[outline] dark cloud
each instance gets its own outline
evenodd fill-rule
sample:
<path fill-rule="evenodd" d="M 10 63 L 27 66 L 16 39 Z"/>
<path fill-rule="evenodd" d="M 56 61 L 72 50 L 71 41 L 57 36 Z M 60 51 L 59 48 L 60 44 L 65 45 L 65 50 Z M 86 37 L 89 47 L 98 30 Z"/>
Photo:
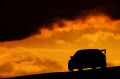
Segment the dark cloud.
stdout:
<path fill-rule="evenodd" d="M 111 17 L 115 19 L 119 19 L 120 15 L 119 5 L 117 1 L 103 0 L 8 0 L 1 0 L 0 3 L 1 3 L 0 8 L 0 41 L 17 40 L 22 39 L 28 37 L 37 33 L 39 27 L 40 29 L 42 25 L 51 23 L 54 21 L 64 18 L 69 19 L 73 19 L 77 17 L 78 16 L 82 16 L 88 13 L 92 10 L 94 10 L 94 9 L 103 11 L 108 14 L 112 16 Z M 49 26 L 48 28 L 50 28 Z"/>

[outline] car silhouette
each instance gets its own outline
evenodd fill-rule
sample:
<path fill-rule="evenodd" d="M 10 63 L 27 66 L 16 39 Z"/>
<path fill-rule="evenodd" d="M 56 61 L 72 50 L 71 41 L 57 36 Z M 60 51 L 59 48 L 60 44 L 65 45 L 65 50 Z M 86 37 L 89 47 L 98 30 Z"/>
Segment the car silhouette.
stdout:
<path fill-rule="evenodd" d="M 106 50 L 104 49 L 105 50 L 93 49 L 85 49 L 81 50 L 78 50 L 74 55 L 74 56 L 69 57 L 71 58 L 68 63 L 68 69 L 69 71 L 73 71 L 74 69 L 78 69 L 79 71 L 83 69 L 84 68 L 89 68 L 96 69 L 98 67 L 103 68 L 101 69 L 106 68 L 106 57 L 105 53 L 106 55 Z"/>

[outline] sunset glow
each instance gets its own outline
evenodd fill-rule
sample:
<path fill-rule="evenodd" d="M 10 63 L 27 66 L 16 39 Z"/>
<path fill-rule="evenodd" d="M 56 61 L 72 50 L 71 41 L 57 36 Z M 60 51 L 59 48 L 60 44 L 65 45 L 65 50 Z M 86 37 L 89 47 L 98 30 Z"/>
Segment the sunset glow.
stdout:
<path fill-rule="evenodd" d="M 102 49 L 106 49 L 107 51 L 107 60 L 108 66 L 116 66 L 120 65 L 120 49 L 120 20 L 114 20 L 108 16 L 104 14 L 97 14 L 95 15 L 90 15 L 83 17 L 79 17 L 73 20 L 71 20 L 63 19 L 58 22 L 54 22 L 51 26 L 53 27 L 51 28 L 44 28 L 40 28 L 39 33 L 30 37 L 26 39 L 16 41 L 6 42 L 0 42 L 0 58 L 1 62 L 0 63 L 0 68 L 3 70 L 0 70 L 0 77 L 6 77 L 23 75 L 41 73 L 51 72 L 55 72 L 68 71 L 67 68 L 67 63 L 70 58 L 70 56 L 74 54 L 77 50 L 82 49 L 95 48 Z"/>

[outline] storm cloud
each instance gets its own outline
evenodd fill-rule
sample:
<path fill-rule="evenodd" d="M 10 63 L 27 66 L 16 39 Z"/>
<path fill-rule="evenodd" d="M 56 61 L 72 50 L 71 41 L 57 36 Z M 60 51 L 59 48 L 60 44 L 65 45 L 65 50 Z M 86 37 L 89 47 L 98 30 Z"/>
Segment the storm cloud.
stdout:
<path fill-rule="evenodd" d="M 88 14 L 90 12 L 94 10 L 97 12 L 101 11 L 106 13 L 112 17 L 114 19 L 118 19 L 120 18 L 119 14 L 120 14 L 119 6 L 119 2 L 115 1 L 105 0 L 68 0 L 38 0 L 40 1 L 36 0 L 9 0 L 11 1 L 5 0 L 1 0 L 0 3 L 1 3 L 0 8 L 0 41 L 4 41 L 17 40 L 23 39 L 28 37 L 37 33 L 40 28 L 44 25 L 47 25 L 44 27 L 49 28 L 51 28 L 50 25 L 52 22 L 59 21 L 59 20 L 64 18 L 65 19 L 73 19 L 79 16 L 84 16 Z"/>

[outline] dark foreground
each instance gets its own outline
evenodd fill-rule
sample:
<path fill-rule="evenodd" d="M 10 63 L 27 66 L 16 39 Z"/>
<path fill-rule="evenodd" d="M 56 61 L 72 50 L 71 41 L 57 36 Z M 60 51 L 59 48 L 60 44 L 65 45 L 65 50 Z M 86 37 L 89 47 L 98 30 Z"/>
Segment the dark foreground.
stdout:
<path fill-rule="evenodd" d="M 110 67 L 108 68 L 107 68 L 103 70 L 99 69 L 95 70 L 86 70 L 78 72 L 79 71 L 71 72 L 63 72 L 51 73 L 41 74 L 31 75 L 18 77 L 10 78 L 8 79 L 31 79 L 29 78 L 36 79 L 120 79 L 120 67 Z"/>

